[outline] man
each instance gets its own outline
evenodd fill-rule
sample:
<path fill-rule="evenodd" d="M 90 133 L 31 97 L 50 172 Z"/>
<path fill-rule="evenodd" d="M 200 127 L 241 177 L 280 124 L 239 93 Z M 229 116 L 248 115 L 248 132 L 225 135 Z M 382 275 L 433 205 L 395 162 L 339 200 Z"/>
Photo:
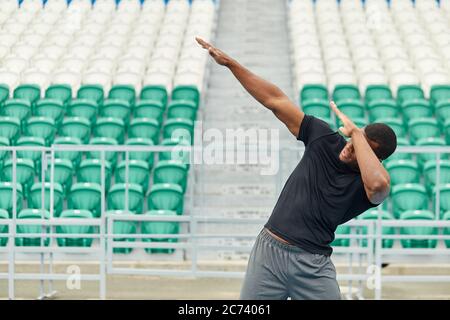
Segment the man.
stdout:
<path fill-rule="evenodd" d="M 371 124 L 359 129 L 332 101 L 330 107 L 343 124 L 339 129 L 344 135 L 350 138 L 348 142 L 337 131 L 333 131 L 326 122 L 312 116 L 304 114 L 279 88 L 257 76 L 221 51 L 200 38 L 196 38 L 197 42 L 208 51 L 218 64 L 228 67 L 235 77 L 254 98 L 271 111 L 282 121 L 296 138 L 304 142 L 305 152 L 300 162 L 286 182 L 270 218 L 259 235 L 251 252 L 246 274 L 241 292 L 241 299 L 333 299 L 340 299 L 340 292 L 336 277 L 336 270 L 330 258 L 332 251 L 330 244 L 334 239 L 334 233 L 338 225 L 345 223 L 370 208 L 379 205 L 388 196 L 390 189 L 390 177 L 380 162 L 387 158 L 395 151 L 397 143 L 395 134 L 389 126 L 379 123 Z"/>

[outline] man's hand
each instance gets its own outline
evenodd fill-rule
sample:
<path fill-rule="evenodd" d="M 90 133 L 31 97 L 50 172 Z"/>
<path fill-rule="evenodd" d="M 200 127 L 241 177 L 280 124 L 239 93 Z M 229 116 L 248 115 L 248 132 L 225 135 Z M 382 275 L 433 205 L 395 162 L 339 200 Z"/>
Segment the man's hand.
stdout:
<path fill-rule="evenodd" d="M 199 37 L 195 37 L 196 41 L 205 49 L 207 49 L 212 58 L 216 61 L 219 65 L 228 66 L 232 60 L 229 56 L 217 48 L 216 48 L 206 41 Z"/>
<path fill-rule="evenodd" d="M 360 130 L 345 114 L 340 111 L 334 102 L 335 101 L 330 101 L 330 106 L 333 111 L 336 115 L 341 121 L 343 126 L 342 125 L 339 129 L 345 136 L 349 137 L 353 136 L 351 135 L 358 130 Z"/>

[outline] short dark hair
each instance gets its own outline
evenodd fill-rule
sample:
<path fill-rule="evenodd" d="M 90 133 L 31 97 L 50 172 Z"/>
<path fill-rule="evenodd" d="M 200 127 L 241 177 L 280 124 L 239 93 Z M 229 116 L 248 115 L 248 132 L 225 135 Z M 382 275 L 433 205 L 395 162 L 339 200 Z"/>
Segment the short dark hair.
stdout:
<path fill-rule="evenodd" d="M 388 158 L 395 150 L 397 146 L 397 138 L 395 133 L 391 127 L 385 124 L 381 123 L 373 123 L 365 126 L 364 131 L 368 139 L 377 143 L 378 147 L 374 151 L 378 158 L 384 160 Z"/>

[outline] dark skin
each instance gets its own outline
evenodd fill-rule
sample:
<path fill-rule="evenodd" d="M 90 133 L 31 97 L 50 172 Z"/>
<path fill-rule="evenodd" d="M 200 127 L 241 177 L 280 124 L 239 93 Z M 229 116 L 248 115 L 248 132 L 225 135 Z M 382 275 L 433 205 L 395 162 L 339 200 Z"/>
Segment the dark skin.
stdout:
<path fill-rule="evenodd" d="M 339 159 L 343 162 L 360 171 L 365 190 L 369 200 L 375 204 L 379 204 L 389 195 L 390 187 L 390 179 L 389 175 L 374 152 L 378 147 L 377 143 L 367 138 L 363 128 L 358 128 L 345 114 L 341 112 L 333 101 L 330 101 L 330 107 L 343 124 L 339 129 L 342 133 L 350 139 L 339 155 Z M 210 56 L 219 64 L 228 68 L 247 91 L 259 102 L 268 109 L 271 110 L 278 119 L 283 122 L 292 134 L 297 138 L 305 113 L 290 100 L 286 94 L 276 86 L 254 74 L 222 51 L 199 37 L 196 37 L 197 42 L 205 49 L 209 51 Z"/>

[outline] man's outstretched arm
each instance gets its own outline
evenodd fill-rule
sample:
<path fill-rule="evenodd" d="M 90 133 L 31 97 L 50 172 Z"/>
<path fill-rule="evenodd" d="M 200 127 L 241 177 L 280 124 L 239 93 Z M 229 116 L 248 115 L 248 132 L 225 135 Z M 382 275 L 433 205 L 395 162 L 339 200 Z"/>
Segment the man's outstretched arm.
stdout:
<path fill-rule="evenodd" d="M 298 135 L 301 123 L 304 117 L 304 113 L 276 86 L 256 75 L 220 50 L 214 47 L 202 39 L 197 37 L 196 40 L 203 48 L 207 49 L 209 53 L 215 60 L 219 64 L 229 68 L 232 73 L 247 91 L 259 102 L 274 113 L 276 117 L 284 123 L 293 135 L 297 137 Z"/>

